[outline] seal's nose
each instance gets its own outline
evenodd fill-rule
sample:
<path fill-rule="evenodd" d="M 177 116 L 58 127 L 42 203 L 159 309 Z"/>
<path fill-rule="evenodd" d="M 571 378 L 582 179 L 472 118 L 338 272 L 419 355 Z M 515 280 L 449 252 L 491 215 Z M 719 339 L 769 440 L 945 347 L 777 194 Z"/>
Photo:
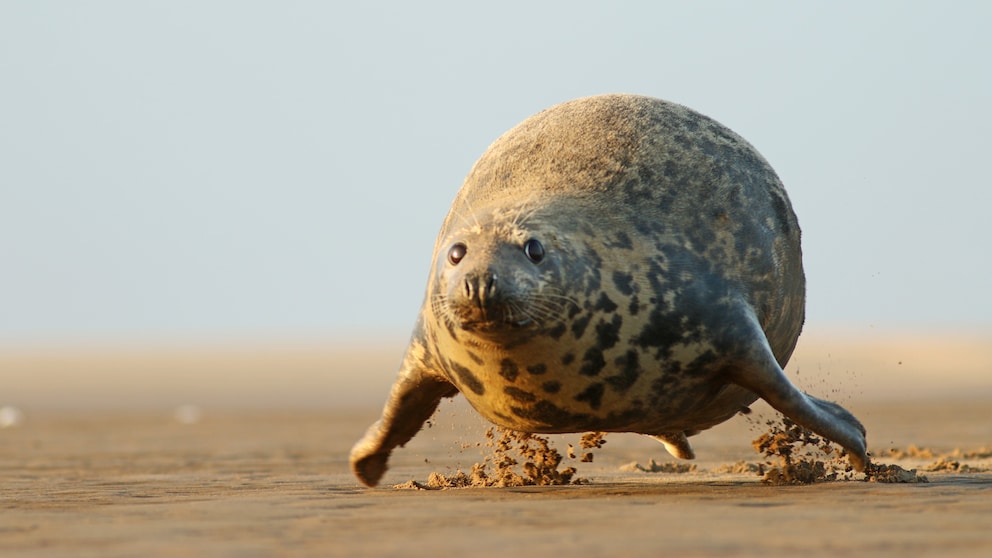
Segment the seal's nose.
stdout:
<path fill-rule="evenodd" d="M 480 308 L 485 308 L 491 305 L 496 298 L 497 290 L 497 274 L 491 270 L 467 276 L 464 280 L 464 292 L 466 299 L 470 301 Z"/>

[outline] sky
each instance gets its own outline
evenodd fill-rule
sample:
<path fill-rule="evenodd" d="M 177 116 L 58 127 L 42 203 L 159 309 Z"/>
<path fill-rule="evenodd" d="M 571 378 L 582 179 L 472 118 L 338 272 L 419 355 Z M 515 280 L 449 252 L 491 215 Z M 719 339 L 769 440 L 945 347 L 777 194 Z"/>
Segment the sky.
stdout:
<path fill-rule="evenodd" d="M 682 103 L 720 121 L 753 143 L 782 177 L 800 220 L 808 288 L 807 327 L 912 330 L 992 329 L 989 148 L 992 144 L 992 37 L 987 30 L 992 4 L 984 2 L 459 2 L 371 3 L 212 1 L 30 1 L 0 2 L 0 345 L 172 340 L 285 339 L 408 333 L 423 299 L 434 239 L 450 203 L 472 164 L 499 135 L 533 113 L 566 100 L 602 93 L 638 93 Z"/>

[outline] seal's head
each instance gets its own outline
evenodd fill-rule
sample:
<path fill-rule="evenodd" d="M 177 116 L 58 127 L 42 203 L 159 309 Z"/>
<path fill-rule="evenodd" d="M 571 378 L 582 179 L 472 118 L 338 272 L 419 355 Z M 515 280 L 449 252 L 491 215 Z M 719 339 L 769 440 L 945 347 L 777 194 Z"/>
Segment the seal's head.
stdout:
<path fill-rule="evenodd" d="M 440 240 L 435 258 L 430 302 L 432 313 L 449 328 L 490 340 L 506 340 L 551 326 L 558 322 L 568 298 L 562 295 L 559 254 L 553 249 L 558 241 L 555 235 L 542 230 L 532 211 L 519 207 L 475 212 Z"/>

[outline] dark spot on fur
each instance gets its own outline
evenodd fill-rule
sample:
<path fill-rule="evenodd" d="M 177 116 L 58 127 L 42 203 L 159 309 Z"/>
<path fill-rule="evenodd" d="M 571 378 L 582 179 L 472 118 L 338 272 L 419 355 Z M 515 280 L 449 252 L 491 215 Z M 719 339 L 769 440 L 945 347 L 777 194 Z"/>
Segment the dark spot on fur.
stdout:
<path fill-rule="evenodd" d="M 519 369 L 515 362 L 509 359 L 503 359 L 500 363 L 500 370 L 499 374 L 505 379 L 510 382 L 514 382 L 519 374 Z"/>
<path fill-rule="evenodd" d="M 512 412 L 522 418 L 542 423 L 544 427 L 538 427 L 538 431 L 542 431 L 547 433 L 560 432 L 564 430 L 576 432 L 600 430 L 600 431 L 619 430 L 633 421 L 641 419 L 645 413 L 643 404 L 636 402 L 620 413 L 611 413 L 607 416 L 595 416 L 589 413 L 570 413 L 558 407 L 546 400 L 541 400 L 530 406 L 511 408 Z"/>
<path fill-rule="evenodd" d="M 698 131 L 700 125 L 701 119 L 698 114 L 693 112 L 688 112 L 687 117 L 682 120 L 683 124 L 688 131 L 693 133 Z"/>
<path fill-rule="evenodd" d="M 593 308 L 607 313 L 611 313 L 615 311 L 618 307 L 606 294 L 604 291 L 600 296 Z"/>
<path fill-rule="evenodd" d="M 549 381 L 542 384 L 542 388 L 545 392 L 554 394 L 559 392 L 561 388 L 561 383 L 557 381 Z"/>
<path fill-rule="evenodd" d="M 675 286 L 668 283 L 671 279 L 666 272 L 662 264 L 661 258 L 651 258 L 648 263 L 647 278 L 655 298 L 652 299 L 652 303 L 663 299 L 664 294 Z M 676 247 L 666 244 L 659 248 L 660 252 L 664 254 L 668 252 L 664 257 L 665 261 L 671 262 L 674 261 L 680 264 L 678 268 L 685 269 L 691 269 L 687 264 L 679 261 L 684 250 L 682 247 Z"/>
<path fill-rule="evenodd" d="M 625 296 L 630 296 L 634 294 L 633 275 L 619 271 L 614 271 L 613 274 L 612 279 L 618 291 Z"/>
<path fill-rule="evenodd" d="M 662 366 L 661 374 L 655 377 L 651 384 L 651 389 L 652 395 L 650 399 L 650 406 L 657 406 L 660 402 L 666 400 L 670 401 L 674 399 L 673 395 L 678 389 L 682 382 L 682 364 L 678 361 L 669 361 Z"/>
<path fill-rule="evenodd" d="M 556 406 L 552 403 L 546 400 L 541 400 L 527 408 L 511 407 L 514 414 L 524 419 L 540 422 L 548 426 L 553 426 L 557 428 L 570 428 L 581 425 L 589 421 L 590 416 L 586 414 L 572 414 Z"/>
<path fill-rule="evenodd" d="M 558 340 L 567 330 L 567 329 L 564 323 L 559 323 L 545 333 L 553 339 Z"/>
<path fill-rule="evenodd" d="M 597 347 L 604 350 L 612 347 L 616 345 L 620 338 L 619 334 L 623 321 L 621 314 L 614 314 L 612 319 L 609 323 L 601 319 L 595 327 Z"/>
<path fill-rule="evenodd" d="M 574 398 L 578 401 L 587 402 L 592 409 L 596 410 L 601 406 L 602 398 L 605 391 L 604 383 L 598 382 L 591 385 L 586 389 Z"/>
<path fill-rule="evenodd" d="M 530 374 L 537 375 L 541 375 L 547 372 L 547 366 L 542 363 L 531 365 L 532 366 L 527 366 L 526 369 Z"/>
<path fill-rule="evenodd" d="M 631 297 L 630 302 L 628 306 L 628 313 L 632 316 L 637 315 L 640 309 L 640 306 L 638 297 L 636 294 Z"/>
<path fill-rule="evenodd" d="M 474 393 L 481 396 L 485 394 L 485 388 L 481 381 L 477 378 L 471 370 L 453 361 L 448 361 L 448 367 L 457 377 L 461 384 L 465 386 Z"/>
<path fill-rule="evenodd" d="M 612 241 L 604 243 L 608 248 L 618 248 L 628 250 L 634 249 L 633 247 L 631 239 L 627 233 L 621 230 L 616 232 Z M 650 183 L 649 181 L 644 183 Z"/>
<path fill-rule="evenodd" d="M 656 182 L 654 170 L 648 165 L 640 165 L 637 172 L 638 174 L 638 182 L 641 186 L 641 190 L 643 190 L 643 197 L 646 201 L 655 199 L 655 192 L 652 187 Z"/>
<path fill-rule="evenodd" d="M 442 320 L 445 324 L 446 330 L 452 340 L 458 340 L 458 336 L 456 331 L 452 320 Z"/>
<path fill-rule="evenodd" d="M 587 297 L 601 289 L 601 283 L 599 269 L 590 270 L 586 275 L 587 279 L 587 285 L 584 293 Z"/>
<path fill-rule="evenodd" d="M 685 367 L 685 374 L 692 376 L 701 376 L 709 374 L 714 369 L 713 365 L 718 362 L 719 358 L 717 354 L 712 350 L 706 350 Z"/>
<path fill-rule="evenodd" d="M 684 329 L 679 316 L 661 311 L 658 307 L 655 307 L 650 314 L 648 322 L 637 336 L 633 340 L 636 345 L 643 348 L 652 347 L 661 349 L 661 355 L 667 356 L 671 346 L 681 341 Z"/>
<path fill-rule="evenodd" d="M 583 356 L 583 364 L 580 369 L 579 373 L 586 376 L 595 376 L 599 374 L 606 365 L 602 350 L 598 347 L 590 347 Z"/>
<path fill-rule="evenodd" d="M 484 360 L 472 351 L 467 351 L 467 353 L 470 358 L 474 363 L 478 365 L 482 365 L 484 364 Z"/>
<path fill-rule="evenodd" d="M 656 192 L 655 182 L 652 177 L 653 173 L 648 169 L 646 165 L 640 165 L 638 171 L 638 175 L 626 181 L 619 187 L 624 196 L 624 202 L 628 205 L 632 206 L 653 205 Z"/>
<path fill-rule="evenodd" d="M 617 358 L 614 362 L 621 371 L 619 374 L 608 377 L 605 380 L 612 388 L 621 393 L 629 389 L 638 379 L 640 375 L 639 358 L 637 351 L 633 350 L 629 350 L 623 355 Z"/>
<path fill-rule="evenodd" d="M 592 315 L 590 313 L 575 320 L 572 324 L 571 330 L 575 339 L 581 338 L 584 333 L 586 328 L 591 320 Z"/>
<path fill-rule="evenodd" d="M 513 386 L 506 386 L 504 389 L 504 393 L 516 401 L 522 403 L 531 403 L 537 400 L 535 395 Z"/>
<path fill-rule="evenodd" d="M 561 364 L 566 366 L 572 363 L 575 359 L 575 354 L 573 353 L 567 353 L 561 357 Z"/>
<path fill-rule="evenodd" d="M 671 179 L 677 176 L 679 172 L 678 166 L 674 160 L 668 159 L 662 166 L 662 174 L 667 178 Z"/>
<path fill-rule="evenodd" d="M 637 219 L 632 222 L 633 227 L 640 235 L 645 236 L 649 236 L 654 233 L 654 224 L 641 219 Z"/>
<path fill-rule="evenodd" d="M 600 270 L 603 263 L 596 249 L 586 242 L 585 249 L 582 253 L 581 258 L 576 258 L 575 265 L 577 269 L 573 269 L 574 276 L 583 277 L 585 285 L 584 294 L 588 296 L 595 292 L 600 290 L 601 286 Z M 595 236 L 596 233 L 590 231 L 589 236 Z"/>
<path fill-rule="evenodd" d="M 780 193 L 772 191 L 771 194 L 771 202 L 782 230 L 786 235 L 791 234 L 791 230 L 788 205 L 786 201 Z"/>

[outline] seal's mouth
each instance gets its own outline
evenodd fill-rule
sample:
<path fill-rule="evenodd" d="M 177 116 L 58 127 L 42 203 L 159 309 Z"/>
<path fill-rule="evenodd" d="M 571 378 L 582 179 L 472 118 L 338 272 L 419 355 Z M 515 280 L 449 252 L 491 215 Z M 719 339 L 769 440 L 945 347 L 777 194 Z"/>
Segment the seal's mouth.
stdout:
<path fill-rule="evenodd" d="M 503 330 L 508 328 L 513 329 L 520 329 L 532 324 L 533 319 L 526 317 L 519 320 L 489 320 L 485 319 L 481 320 L 469 320 L 459 321 L 459 326 L 466 331 L 481 333 L 493 332 Z"/>

